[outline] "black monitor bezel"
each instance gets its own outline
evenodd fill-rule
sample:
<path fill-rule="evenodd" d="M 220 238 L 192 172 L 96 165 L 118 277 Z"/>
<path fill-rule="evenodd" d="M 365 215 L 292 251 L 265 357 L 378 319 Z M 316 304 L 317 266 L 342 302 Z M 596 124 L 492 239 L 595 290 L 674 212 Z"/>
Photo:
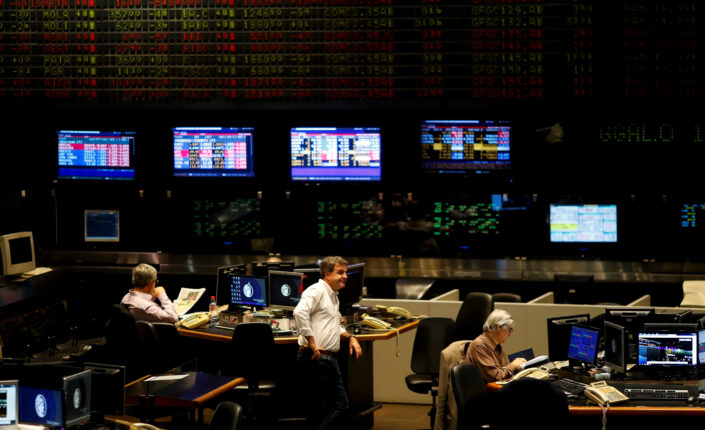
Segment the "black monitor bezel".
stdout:
<path fill-rule="evenodd" d="M 569 340 L 568 349 L 566 353 L 567 357 L 571 361 L 584 363 L 592 366 L 596 365 L 599 348 L 599 342 L 602 335 L 600 329 L 590 326 L 586 324 L 571 324 L 571 334 Z M 594 355 L 591 361 L 588 361 L 581 358 L 570 357 L 570 340 L 576 327 L 580 329 L 587 330 L 596 334 L 595 346 L 594 349 Z"/>
<path fill-rule="evenodd" d="M 628 345 L 627 342 L 627 331 L 624 326 L 605 320 L 603 332 L 605 347 L 604 364 L 619 373 L 625 373 L 627 366 L 627 354 L 626 349 Z M 620 331 L 621 347 L 620 355 L 621 355 L 620 363 L 617 363 L 609 359 L 607 351 L 609 339 L 607 327 Z"/>
<path fill-rule="evenodd" d="M 570 337 L 570 331 L 562 327 L 568 327 L 574 324 L 585 324 L 590 322 L 590 314 L 586 313 L 566 316 L 552 317 L 547 318 L 547 336 L 549 355 L 551 361 L 567 360 L 567 348 L 561 348 L 563 344 L 567 345 Z M 553 348 L 550 346 L 554 344 Z"/>
<path fill-rule="evenodd" d="M 303 291 L 301 287 L 305 274 L 301 272 L 289 271 L 269 270 L 268 275 L 268 295 L 269 307 L 273 309 L 278 309 L 288 311 L 293 311 L 296 306 L 287 305 L 275 303 L 273 301 L 274 294 L 272 294 L 272 275 L 279 276 L 279 275 L 286 276 L 299 276 L 299 284 L 296 289 L 300 300 L 300 298 Z"/>

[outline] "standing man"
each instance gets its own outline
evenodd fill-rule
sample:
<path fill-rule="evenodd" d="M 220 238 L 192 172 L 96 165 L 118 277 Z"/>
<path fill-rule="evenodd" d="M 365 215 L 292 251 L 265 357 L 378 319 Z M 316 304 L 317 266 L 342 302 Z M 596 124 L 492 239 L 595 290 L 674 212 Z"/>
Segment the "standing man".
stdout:
<path fill-rule="evenodd" d="M 167 295 L 163 287 L 156 287 L 157 279 L 157 272 L 155 268 L 147 264 L 140 264 L 133 269 L 132 274 L 133 289 L 128 292 L 121 300 L 121 304 L 126 305 L 136 320 L 140 321 L 176 323 L 178 320 L 178 315 L 172 302 Z"/>
<path fill-rule="evenodd" d="M 349 354 L 358 358 L 363 354 L 356 338 L 350 335 L 341 324 L 341 315 L 339 311 L 338 291 L 345 287 L 347 265 L 347 261 L 340 257 L 325 257 L 320 264 L 320 280 L 306 289 L 294 311 L 294 315 L 299 333 L 299 352 L 297 358 L 299 362 L 310 360 L 311 374 L 307 375 L 309 383 L 316 384 L 314 394 L 323 406 L 316 424 L 318 429 L 333 428 L 335 420 L 342 416 L 349 408 L 349 404 L 336 354 L 339 350 L 341 339 L 349 341 Z"/>

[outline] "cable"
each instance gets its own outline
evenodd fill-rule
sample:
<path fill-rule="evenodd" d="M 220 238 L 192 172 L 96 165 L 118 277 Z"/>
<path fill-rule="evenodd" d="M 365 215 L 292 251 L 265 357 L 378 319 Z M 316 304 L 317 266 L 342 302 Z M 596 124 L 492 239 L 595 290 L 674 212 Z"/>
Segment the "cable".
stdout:
<path fill-rule="evenodd" d="M 610 407 L 610 403 L 608 401 L 606 404 L 606 408 L 601 405 L 599 405 L 602 411 L 602 430 L 606 430 L 607 426 L 607 411 L 608 411 Z"/>

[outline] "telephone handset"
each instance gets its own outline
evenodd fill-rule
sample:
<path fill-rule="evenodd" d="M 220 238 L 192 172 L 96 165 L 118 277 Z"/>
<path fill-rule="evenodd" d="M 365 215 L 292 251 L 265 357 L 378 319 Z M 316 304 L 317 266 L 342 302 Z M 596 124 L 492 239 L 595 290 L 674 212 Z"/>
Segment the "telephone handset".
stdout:
<path fill-rule="evenodd" d="M 401 307 L 389 306 L 389 307 L 382 305 L 378 305 L 376 306 L 379 310 L 395 315 L 400 316 L 404 318 L 412 318 L 413 315 L 407 310 Z"/>
<path fill-rule="evenodd" d="M 604 381 L 599 381 L 597 382 L 591 383 L 589 387 L 585 389 L 584 394 L 591 400 L 600 405 L 611 404 L 629 400 L 629 398 L 617 389 L 609 385 Z"/>
<path fill-rule="evenodd" d="M 153 425 L 146 423 L 135 423 L 130 426 L 134 429 L 138 429 L 155 430 L 160 430 L 159 428 Z"/>
<path fill-rule="evenodd" d="M 364 325 L 374 329 L 388 329 L 392 326 L 390 323 L 383 321 L 377 318 L 372 317 L 366 314 L 362 314 L 361 318 Z"/>
<path fill-rule="evenodd" d="M 519 379 L 523 377 L 530 377 L 536 379 L 548 379 L 550 375 L 549 371 L 546 367 L 542 366 L 538 368 L 535 367 L 522 370 L 511 378 L 512 381 Z"/>
<path fill-rule="evenodd" d="M 187 317 L 180 321 L 180 326 L 190 329 L 194 328 L 199 327 L 209 322 L 210 322 L 210 314 L 207 312 L 198 312 L 200 313 L 195 313 Z"/>

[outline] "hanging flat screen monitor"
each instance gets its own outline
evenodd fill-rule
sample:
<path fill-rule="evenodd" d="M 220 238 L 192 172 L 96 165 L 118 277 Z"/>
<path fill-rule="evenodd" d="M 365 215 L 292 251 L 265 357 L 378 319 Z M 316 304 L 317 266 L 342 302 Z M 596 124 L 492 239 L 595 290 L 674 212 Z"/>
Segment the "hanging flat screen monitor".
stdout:
<path fill-rule="evenodd" d="M 84 238 L 85 242 L 120 242 L 120 235 L 119 210 L 84 210 Z"/>
<path fill-rule="evenodd" d="M 581 204 L 551 204 L 549 216 L 550 220 L 550 241 L 554 243 L 617 243 L 617 205 Z"/>
<path fill-rule="evenodd" d="M 291 179 L 295 181 L 381 181 L 381 134 L 379 128 L 358 127 L 354 128 L 324 127 L 300 127 L 291 129 L 290 134 L 291 156 Z"/>
<path fill-rule="evenodd" d="M 58 132 L 58 178 L 63 179 L 113 180 L 135 180 L 134 160 L 135 150 L 135 133 L 124 131 L 80 131 L 62 130 Z"/>
<path fill-rule="evenodd" d="M 511 145 L 511 125 L 509 121 L 473 120 L 426 120 L 421 127 L 421 152 L 422 168 L 429 173 L 452 174 L 486 173 L 490 171 L 510 169 L 511 165 L 510 149 Z"/>
<path fill-rule="evenodd" d="M 254 177 L 253 137 L 254 129 L 250 127 L 175 127 L 173 131 L 173 148 L 174 154 L 173 173 L 174 177 Z"/>

